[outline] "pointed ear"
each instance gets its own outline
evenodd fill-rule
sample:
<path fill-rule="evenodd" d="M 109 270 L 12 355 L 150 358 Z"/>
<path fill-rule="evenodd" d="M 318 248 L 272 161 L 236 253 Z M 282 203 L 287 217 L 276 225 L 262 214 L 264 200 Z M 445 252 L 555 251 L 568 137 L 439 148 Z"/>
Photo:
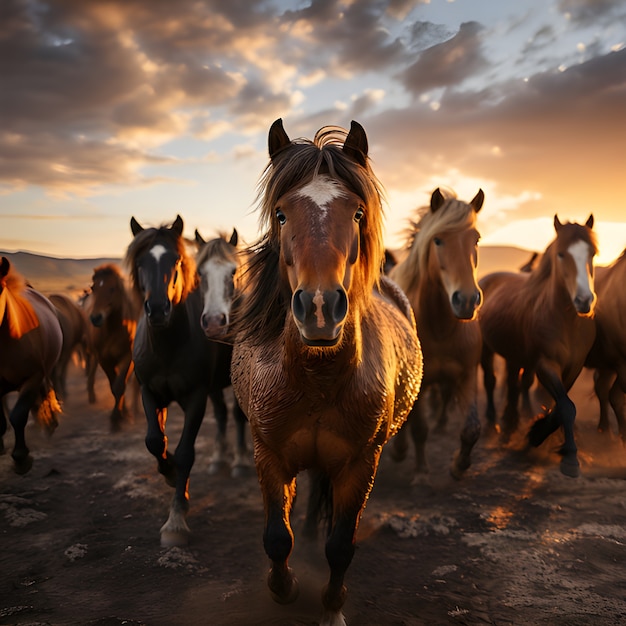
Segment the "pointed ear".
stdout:
<path fill-rule="evenodd" d="M 198 246 L 203 246 L 206 242 L 201 235 L 198 230 L 199 229 L 195 229 L 195 241 Z"/>
<path fill-rule="evenodd" d="M 480 189 L 476 195 L 472 200 L 470 204 L 473 208 L 476 213 L 480 211 L 484 202 L 484 193 L 482 189 Z"/>
<path fill-rule="evenodd" d="M 171 227 L 171 231 L 172 229 L 178 236 L 182 236 L 183 228 L 184 224 L 182 219 L 180 215 L 177 215 L 177 216 L 174 222 Z"/>
<path fill-rule="evenodd" d="M 2 256 L 2 258 L 0 264 L 0 277 L 5 277 L 8 273 L 10 269 L 10 263 L 7 257 Z"/>
<path fill-rule="evenodd" d="M 132 215 L 130 223 L 131 229 L 133 236 L 135 236 L 139 233 L 143 231 L 144 229 Z"/>
<path fill-rule="evenodd" d="M 555 231 L 557 231 L 558 232 L 562 226 L 562 224 L 559 219 L 557 214 L 555 214 L 554 219 L 554 225 Z"/>
<path fill-rule="evenodd" d="M 431 200 L 430 205 L 431 212 L 435 213 L 443 204 L 445 201 L 445 199 L 439 188 L 436 188 L 433 192 L 431 196 Z"/>
<path fill-rule="evenodd" d="M 591 213 L 585 224 L 589 229 L 592 229 L 594 224 L 594 217 Z"/>
<path fill-rule="evenodd" d="M 268 140 L 269 155 L 272 162 L 277 155 L 277 154 L 287 146 L 291 144 L 291 142 L 283 127 L 283 123 L 281 117 L 272 124 L 269 131 Z"/>
<path fill-rule="evenodd" d="M 355 161 L 365 167 L 368 153 L 368 140 L 364 129 L 359 123 L 353 120 L 351 123 L 351 127 L 343 147 L 343 151 Z"/>
<path fill-rule="evenodd" d="M 236 247 L 238 243 L 238 233 L 236 229 L 234 228 L 230 239 L 229 242 L 233 247 Z"/>

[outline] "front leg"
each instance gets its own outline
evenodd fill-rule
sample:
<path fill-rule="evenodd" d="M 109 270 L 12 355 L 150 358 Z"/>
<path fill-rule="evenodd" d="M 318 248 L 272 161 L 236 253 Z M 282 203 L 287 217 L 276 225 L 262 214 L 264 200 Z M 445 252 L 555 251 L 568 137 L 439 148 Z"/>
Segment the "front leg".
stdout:
<path fill-rule="evenodd" d="M 9 419 L 13 428 L 15 441 L 12 456 L 14 463 L 14 469 L 17 474 L 26 474 L 32 467 L 33 461 L 25 440 L 25 429 L 30 411 L 36 401 L 38 396 L 41 379 L 36 380 L 30 379 L 21 389 L 17 400 L 10 413 Z"/>
<path fill-rule="evenodd" d="M 143 404 L 147 422 L 147 433 L 145 439 L 145 443 L 148 450 L 157 460 L 159 473 L 163 475 L 170 486 L 175 486 L 176 482 L 175 479 L 176 473 L 172 458 L 168 451 L 168 441 L 165 433 L 165 429 L 167 418 L 167 406 L 160 406 L 154 395 L 146 386 L 142 386 L 141 391 Z"/>

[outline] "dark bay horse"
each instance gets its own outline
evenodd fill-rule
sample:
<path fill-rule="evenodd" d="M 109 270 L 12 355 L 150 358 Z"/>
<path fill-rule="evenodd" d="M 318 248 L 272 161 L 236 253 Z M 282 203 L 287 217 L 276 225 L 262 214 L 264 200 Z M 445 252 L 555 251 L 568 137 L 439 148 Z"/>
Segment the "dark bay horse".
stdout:
<path fill-rule="evenodd" d="M 171 226 L 143 228 L 133 216 L 130 226 L 134 237 L 127 250 L 125 262 L 130 269 L 133 288 L 143 303 L 143 311 L 138 323 L 133 352 L 136 376 L 139 381 L 147 424 L 146 447 L 158 460 L 158 470 L 175 490 L 168 519 L 161 529 L 161 545 L 187 545 L 190 532 L 186 520 L 189 507 L 189 478 L 195 458 L 195 441 L 203 420 L 209 394 L 223 389 L 228 383 L 229 372 L 221 356 L 221 344 L 208 340 L 200 324 L 203 304 L 194 259 L 187 251 L 183 237 L 183 219 L 178 215 Z M 177 402 L 184 412 L 184 423 L 179 442 L 173 455 L 168 448 L 168 440 L 165 433 L 168 408 L 172 402 Z"/>
<path fill-rule="evenodd" d="M 477 313 L 482 301 L 482 294 L 477 282 L 478 245 L 479 233 L 476 227 L 476 219 L 484 201 L 484 194 L 481 189 L 469 203 L 460 200 L 451 192 L 442 193 L 439 188 L 432 193 L 430 205 L 418 211 L 418 220 L 413 223 L 407 247 L 408 253 L 404 261 L 394 267 L 389 276 L 405 291 L 414 311 L 424 358 L 424 375 L 421 394 L 408 417 L 407 423 L 392 443 L 394 458 L 399 461 L 407 455 L 406 433 L 409 428 L 415 445 L 416 479 L 420 480 L 428 471 L 425 452 L 425 444 L 429 428 L 427 411 L 428 399 L 424 391 L 439 392 L 439 424 L 445 424 L 451 401 L 456 400 L 464 422 L 460 437 L 461 445 L 455 456 L 450 471 L 455 478 L 460 479 L 471 463 L 471 451 L 479 437 L 481 428 L 477 408 L 477 375 L 482 345 Z"/>
<path fill-rule="evenodd" d="M 15 472 L 22 474 L 31 470 L 33 461 L 25 440 L 25 430 L 29 413 L 36 410 L 38 419 L 51 430 L 57 425 L 56 413 L 61 411 L 51 383 L 52 371 L 61 353 L 63 338 L 61 327 L 54 308 L 50 301 L 37 291 L 27 286 L 21 275 L 14 271 L 7 257 L 2 257 L 0 263 L 0 453 L 4 452 L 3 438 L 7 429 L 4 401 L 5 394 L 17 391 L 18 397 L 10 412 L 9 419 L 14 430 L 15 442 L 12 454 Z"/>
<path fill-rule="evenodd" d="M 71 360 L 75 354 L 79 354 L 81 359 L 88 359 L 91 352 L 91 336 L 86 315 L 83 309 L 79 304 L 66 294 L 57 293 L 47 296 L 55 308 L 63 332 L 63 343 L 61 353 L 52 375 L 53 386 L 59 399 L 63 401 L 67 396 L 67 371 Z"/>
<path fill-rule="evenodd" d="M 215 364 L 216 371 L 220 369 L 229 375 L 223 377 L 224 387 L 230 386 L 230 369 L 232 354 L 232 345 L 225 341 L 231 318 L 238 296 L 238 282 L 241 262 L 238 248 L 238 234 L 235 228 L 230 236 L 222 235 L 206 241 L 196 228 L 195 239 L 198 250 L 195 258 L 199 277 L 203 306 L 200 322 L 202 328 L 209 339 L 218 343 L 216 353 L 223 361 L 223 365 Z M 210 459 L 209 473 L 217 473 L 226 461 L 228 453 L 226 434 L 228 413 L 223 390 L 219 389 L 210 393 L 209 397 L 212 403 L 217 426 L 215 449 Z M 246 443 L 247 418 L 235 398 L 233 413 L 236 426 L 236 445 L 231 465 L 231 472 L 234 477 L 247 474 L 250 467 L 250 456 Z"/>
<path fill-rule="evenodd" d="M 88 370 L 88 389 L 91 403 L 95 402 L 94 381 L 98 365 L 102 368 L 107 378 L 115 402 L 110 415 L 111 427 L 114 431 L 119 429 L 127 411 L 126 395 L 133 371 L 132 350 L 140 308 L 126 284 L 126 280 L 120 267 L 114 264 L 105 264 L 94 269 L 91 288 L 85 304 L 91 324 L 91 342 L 94 358 L 90 360 Z"/>
<path fill-rule="evenodd" d="M 595 303 L 593 258 L 598 249 L 591 215 L 583 226 L 574 222 L 562 224 L 555 214 L 554 221 L 556 237 L 547 247 L 537 267 L 530 272 L 497 272 L 483 277 L 479 283 L 484 293 L 484 303 L 478 316 L 483 336 L 483 352 L 481 360 L 487 397 L 487 421 L 495 428 L 496 414 L 493 396 L 495 381 L 493 362 L 495 353 L 501 355 L 506 363 L 507 401 L 502 420 L 503 437 L 506 441 L 517 428 L 519 419 L 518 404 L 520 388 L 520 372 L 533 372 L 554 401 L 554 407 L 534 422 L 528 436 L 530 445 L 538 446 L 561 425 L 565 440 L 560 450 L 562 474 L 577 477 L 580 471 L 574 434 L 576 407 L 567 394 L 581 371 L 596 334 L 593 316 Z"/>
<path fill-rule="evenodd" d="M 613 409 L 617 421 L 620 439 L 626 444 L 626 404 L 625 400 L 626 388 L 626 325 L 623 320 L 626 309 L 626 249 L 620 256 L 607 267 L 596 267 L 595 286 L 597 301 L 595 309 L 596 337 L 585 364 L 588 367 L 595 369 L 594 380 L 594 388 L 600 404 L 600 415 L 598 426 L 599 432 L 610 432 L 609 413 L 609 404 Z"/>
<path fill-rule="evenodd" d="M 298 594 L 298 584 L 287 562 L 295 541 L 289 518 L 296 492 L 296 477 L 301 470 L 311 470 L 318 487 L 328 487 L 330 512 L 325 551 L 331 574 L 322 598 L 324 613 L 321 624 L 343 624 L 344 577 L 354 555 L 356 530 L 376 475 L 383 446 L 400 428 L 418 393 L 421 380 L 421 352 L 410 305 L 401 290 L 382 274 L 383 256 L 381 190 L 369 163 L 367 138 L 362 126 L 352 121 L 350 132 L 334 127 L 324 127 L 313 138 L 290 141 L 279 119 L 269 128 L 269 163 L 259 184 L 260 217 L 266 231 L 251 249 L 244 275 L 244 299 L 234 322 L 235 339 L 232 368 L 233 387 L 251 424 L 255 461 L 265 507 L 264 548 L 270 560 L 268 585 L 276 602 L 292 602 Z"/>

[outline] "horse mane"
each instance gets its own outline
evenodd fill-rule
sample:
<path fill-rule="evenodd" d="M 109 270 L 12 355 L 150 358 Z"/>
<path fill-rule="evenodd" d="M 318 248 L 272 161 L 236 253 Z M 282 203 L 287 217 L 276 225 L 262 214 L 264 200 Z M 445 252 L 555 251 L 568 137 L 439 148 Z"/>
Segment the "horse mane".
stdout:
<path fill-rule="evenodd" d="M 26 333 L 38 327 L 39 325 L 39 320 L 32 305 L 23 294 L 27 286 L 24 278 L 17 272 L 11 266 L 8 273 L 4 276 L 0 276 L 0 285 L 1 289 L 0 296 L 0 325 L 6 318 L 8 325 L 9 333 L 12 338 L 18 339 Z"/>
<path fill-rule="evenodd" d="M 404 260 L 394 267 L 392 276 L 394 281 L 407 293 L 416 289 L 427 270 L 429 247 L 430 242 L 434 235 L 473 227 L 476 222 L 476 212 L 470 204 L 458 199 L 456 193 L 451 189 L 439 188 L 446 201 L 437 211 L 431 212 L 429 204 L 415 210 L 417 218 L 410 221 L 405 246 L 409 253 Z"/>
<path fill-rule="evenodd" d="M 122 318 L 125 322 L 130 321 L 136 321 L 138 317 L 139 305 L 133 294 L 128 288 L 126 278 L 119 266 L 113 263 L 105 263 L 95 268 L 92 279 L 95 284 L 97 276 L 111 277 L 115 280 L 122 295 Z"/>
<path fill-rule="evenodd" d="M 206 242 L 198 251 L 195 262 L 197 266 L 201 266 L 210 258 L 217 258 L 224 261 L 231 260 L 236 253 L 233 245 L 229 243 L 226 233 L 218 233 L 217 237 Z"/>
<path fill-rule="evenodd" d="M 139 300 L 143 300 L 138 275 L 137 261 L 139 257 L 148 251 L 158 242 L 163 242 L 176 251 L 180 259 L 180 271 L 182 282 L 181 302 L 185 301 L 188 296 L 197 286 L 196 260 L 188 253 L 184 239 L 165 224 L 158 227 L 146 228 L 136 234 L 128 247 L 124 260 L 124 264 L 129 270 L 132 291 Z"/>
<path fill-rule="evenodd" d="M 368 157 L 363 167 L 355 161 L 342 149 L 349 132 L 337 126 L 326 126 L 318 130 L 313 140 L 303 138 L 295 139 L 269 161 L 258 182 L 256 202 L 260 211 L 259 223 L 264 233 L 248 250 L 244 270 L 245 288 L 242 306 L 232 326 L 234 333 L 241 333 L 244 338 L 252 341 L 278 337 L 284 328 L 285 319 L 290 303 L 290 293 L 284 282 L 279 270 L 280 249 L 278 224 L 274 218 L 274 210 L 279 199 L 288 192 L 303 187 L 319 175 L 325 175 L 344 184 L 348 189 L 363 199 L 367 207 L 360 225 L 360 250 L 359 263 L 355 266 L 354 285 L 361 285 L 360 293 L 351 292 L 351 298 L 354 302 L 367 300 L 380 279 L 384 257 L 384 247 L 382 227 L 384 189 L 373 172 Z"/>

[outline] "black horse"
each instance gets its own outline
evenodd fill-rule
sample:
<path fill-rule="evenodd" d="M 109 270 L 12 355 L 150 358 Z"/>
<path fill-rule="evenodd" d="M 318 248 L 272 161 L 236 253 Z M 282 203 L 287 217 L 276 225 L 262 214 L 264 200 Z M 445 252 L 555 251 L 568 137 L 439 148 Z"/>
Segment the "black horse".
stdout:
<path fill-rule="evenodd" d="M 205 413 L 208 396 L 230 385 L 230 346 L 209 341 L 201 327 L 200 320 L 203 306 L 194 259 L 187 254 L 182 236 L 183 220 L 178 216 L 170 227 L 144 228 L 132 217 L 131 228 L 134 238 L 128 248 L 125 260 L 129 268 L 133 287 L 143 301 L 143 311 L 138 323 L 133 352 L 136 376 L 140 384 L 147 424 L 146 447 L 158 460 L 158 470 L 175 490 L 168 519 L 161 529 L 161 546 L 187 545 L 189 533 L 186 517 L 189 507 L 189 478 L 195 457 L 195 441 Z M 184 411 L 184 424 L 179 442 L 173 455 L 169 450 L 165 430 L 168 406 L 176 401 Z"/>

